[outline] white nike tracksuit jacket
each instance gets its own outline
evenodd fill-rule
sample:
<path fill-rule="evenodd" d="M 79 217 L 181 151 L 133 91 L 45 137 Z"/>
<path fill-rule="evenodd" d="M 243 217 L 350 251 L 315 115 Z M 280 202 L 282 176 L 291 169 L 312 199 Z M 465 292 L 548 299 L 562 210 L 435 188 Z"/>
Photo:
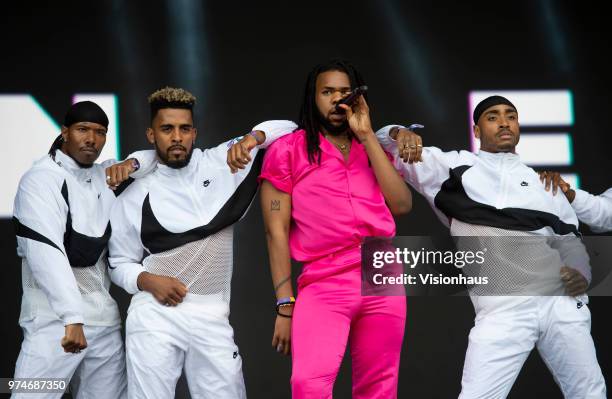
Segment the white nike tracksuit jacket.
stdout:
<path fill-rule="evenodd" d="M 571 205 L 580 221 L 590 226 L 594 232 L 604 232 L 612 230 L 612 187 L 603 193 L 597 196 L 579 189 L 575 190 L 576 195 Z"/>
<path fill-rule="evenodd" d="M 128 187 L 115 204 L 111 217 L 112 234 L 109 244 L 110 274 L 113 282 L 133 295 L 126 324 L 126 348 L 129 398 L 173 398 L 177 381 L 184 369 L 192 397 L 237 398 L 246 397 L 241 367 L 241 360 L 229 321 L 230 286 L 233 266 L 233 225 L 242 218 L 252 202 L 258 187 L 257 181 L 263 158 L 263 148 L 290 130 L 279 131 L 274 125 L 265 122 L 252 129 L 266 132 L 266 142 L 251 151 L 252 161 L 243 169 L 232 175 L 226 162 L 228 142 L 206 150 L 195 149 L 188 165 L 177 170 L 159 163 L 156 170 Z M 187 286 L 188 294 L 177 307 L 168 307 L 158 303 L 150 293 L 138 290 L 137 276 L 144 271 L 154 274 L 175 277 Z"/>
<path fill-rule="evenodd" d="M 422 162 L 413 164 L 404 163 L 399 157 L 396 142 L 387 135 L 392 126 L 387 126 L 376 133 L 385 150 L 394 155 L 394 166 L 411 186 L 426 198 L 442 222 L 449 227 L 452 236 L 490 237 L 486 241 L 493 244 L 498 237 L 524 237 L 524 243 L 542 238 L 536 249 L 542 257 L 533 264 L 558 270 L 564 265 L 577 269 L 590 281 L 590 270 L 587 253 L 577 237 L 578 220 L 572 208 L 564 196 L 545 191 L 536 172 L 522 163 L 517 154 L 457 151 L 444 152 L 434 147 L 423 147 Z M 461 398 L 497 399 L 506 397 L 529 353 L 536 346 L 566 398 L 606 398 L 605 382 L 598 364 L 590 330 L 590 314 L 585 297 L 553 296 L 557 292 L 562 295 L 563 285 L 559 277 L 546 291 L 549 295 L 531 296 L 475 295 L 471 292 L 476 314 L 475 324 L 470 333 L 463 374 Z M 534 270 L 524 270 L 517 261 L 523 253 L 510 253 L 507 258 L 500 256 L 493 258 L 499 268 L 490 271 L 501 278 L 510 276 L 505 285 L 520 285 L 523 278 Z M 528 263 L 535 258 L 528 256 Z"/>
<path fill-rule="evenodd" d="M 76 398 L 118 398 L 125 395 L 126 385 L 123 345 L 120 332 L 121 322 L 116 304 L 109 292 L 110 281 L 107 271 L 107 243 L 111 234 L 109 219 L 116 194 L 107 187 L 104 169 L 117 161 L 111 160 L 83 169 L 69 156 L 57 149 L 54 156 L 47 155 L 36 162 L 21 179 L 15 200 L 13 220 L 17 237 L 17 251 L 22 260 L 23 297 L 19 322 L 24 332 L 24 339 L 15 370 L 15 378 L 55 378 L 72 379 L 72 391 Z M 65 353 L 60 344 L 66 324 L 83 323 L 88 347 L 79 354 Z M 132 176 L 144 175 L 155 160 L 155 151 L 142 151 L 130 156 L 137 158 L 143 167 Z M 50 393 L 44 396 L 50 398 L 61 397 L 61 393 Z M 13 397 L 29 397 L 28 394 L 14 394 Z"/>

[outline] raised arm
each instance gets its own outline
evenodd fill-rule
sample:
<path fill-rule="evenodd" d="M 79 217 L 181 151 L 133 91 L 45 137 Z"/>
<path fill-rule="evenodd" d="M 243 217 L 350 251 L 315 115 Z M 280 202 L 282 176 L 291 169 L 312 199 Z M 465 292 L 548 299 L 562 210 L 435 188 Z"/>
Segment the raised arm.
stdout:
<path fill-rule="evenodd" d="M 576 188 L 575 193 L 575 197 L 571 204 L 580 221 L 590 226 L 593 231 L 598 232 L 612 231 L 612 189 L 609 189 L 603 193 L 597 196 Z"/>
<path fill-rule="evenodd" d="M 559 172 L 549 171 L 539 171 L 540 179 L 545 185 L 546 192 L 552 189 L 553 194 L 556 195 L 559 188 L 570 203 L 580 221 L 588 225 L 595 232 L 601 232 L 612 231 L 612 189 L 609 189 L 603 193 L 597 196 L 580 189 L 572 189 L 569 183 L 563 180 Z"/>
<path fill-rule="evenodd" d="M 365 100 L 362 95 L 353 108 L 346 105 L 341 105 L 345 110 L 347 114 L 347 118 L 352 131 L 358 138 L 364 147 L 366 151 L 378 183 L 391 213 L 396 216 L 404 214 L 410 211 L 412 207 L 412 197 L 410 191 L 390 161 L 379 143 L 371 126 L 369 114 L 369 109 Z"/>
<path fill-rule="evenodd" d="M 254 147 L 262 148 L 266 148 L 279 138 L 294 131 L 298 127 L 294 122 L 286 120 L 271 120 L 260 123 L 252 128 L 251 132 L 241 138 L 232 139 L 228 144 L 229 148 L 227 152 L 227 163 L 232 173 L 236 173 L 239 169 L 244 169 L 251 160 L 250 152 Z"/>
<path fill-rule="evenodd" d="M 106 181 L 108 185 L 112 190 L 116 190 L 120 185 L 131 177 L 137 179 L 145 176 L 154 170 L 157 164 L 156 152 L 153 150 L 143 150 L 132 153 L 123 161 L 108 160 L 102 163 L 102 165 L 105 169 Z"/>

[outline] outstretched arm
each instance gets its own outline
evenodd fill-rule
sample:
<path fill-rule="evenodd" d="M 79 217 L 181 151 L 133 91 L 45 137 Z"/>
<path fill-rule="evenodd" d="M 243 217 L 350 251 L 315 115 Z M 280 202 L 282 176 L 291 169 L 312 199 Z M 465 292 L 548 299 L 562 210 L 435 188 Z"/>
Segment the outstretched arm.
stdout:
<path fill-rule="evenodd" d="M 251 160 L 250 152 L 254 147 L 262 148 L 266 148 L 279 138 L 294 131 L 298 127 L 294 122 L 286 120 L 271 120 L 260 123 L 254 127 L 250 133 L 241 138 L 237 138 L 229 142 L 230 147 L 227 152 L 227 163 L 232 173 L 236 173 L 240 169 L 244 169 Z"/>
<path fill-rule="evenodd" d="M 580 221 L 588 225 L 594 232 L 603 232 L 612 230 L 612 189 L 609 189 L 603 193 L 597 196 L 579 189 L 572 189 L 569 183 L 564 181 L 559 172 L 547 171 L 539 172 L 541 181 L 545 184 L 545 188 L 548 192 L 551 188 L 555 196 L 559 187 L 571 205 Z"/>
<path fill-rule="evenodd" d="M 105 169 L 106 182 L 111 190 L 115 190 L 130 177 L 138 179 L 145 176 L 154 170 L 157 164 L 156 152 L 153 150 L 143 150 L 132 153 L 123 161 L 108 160 L 102 163 L 102 165 Z"/>
<path fill-rule="evenodd" d="M 600 195 L 596 196 L 579 189 L 575 189 L 575 199 L 570 203 L 577 215 L 579 220 L 590 226 L 593 231 L 598 232 L 612 231 L 612 189 L 609 189 Z"/>

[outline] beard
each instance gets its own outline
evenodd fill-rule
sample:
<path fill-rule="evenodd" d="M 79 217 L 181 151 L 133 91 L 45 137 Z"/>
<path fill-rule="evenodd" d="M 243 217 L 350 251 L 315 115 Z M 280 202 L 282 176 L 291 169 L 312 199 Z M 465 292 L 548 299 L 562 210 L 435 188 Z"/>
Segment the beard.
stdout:
<path fill-rule="evenodd" d="M 90 163 L 83 163 L 78 160 L 70 154 L 68 150 L 66 145 L 64 145 L 59 148 L 58 149 L 73 160 L 79 167 L 79 168 L 86 169 L 92 168 L 98 156 Z"/>
<path fill-rule="evenodd" d="M 158 156 L 163 162 L 167 166 L 174 169 L 180 169 L 188 165 L 190 161 L 193 151 L 194 147 L 192 147 L 184 159 L 170 159 L 169 152 L 173 145 L 167 149 L 165 153 L 157 146 L 157 143 L 155 143 L 155 149 Z"/>
<path fill-rule="evenodd" d="M 343 121 L 341 125 L 335 125 L 330 122 L 327 118 L 322 115 L 320 111 L 318 111 L 318 117 L 320 125 L 331 135 L 336 136 L 346 133 L 349 129 L 349 124 L 347 120 Z"/>
<path fill-rule="evenodd" d="M 516 145 L 509 143 L 507 144 L 502 144 L 497 146 L 497 151 L 500 152 L 515 152 Z"/>
<path fill-rule="evenodd" d="M 79 167 L 79 168 L 86 169 L 92 168 L 95 162 L 90 163 L 86 164 L 80 162 L 76 160 L 76 159 L 69 155 L 75 162 Z"/>
<path fill-rule="evenodd" d="M 508 129 L 507 131 L 515 136 L 512 138 L 514 139 L 509 142 L 508 141 L 497 144 L 497 150 L 500 152 L 515 152 L 516 147 L 519 141 L 520 137 L 519 135 L 515 133 Z"/>

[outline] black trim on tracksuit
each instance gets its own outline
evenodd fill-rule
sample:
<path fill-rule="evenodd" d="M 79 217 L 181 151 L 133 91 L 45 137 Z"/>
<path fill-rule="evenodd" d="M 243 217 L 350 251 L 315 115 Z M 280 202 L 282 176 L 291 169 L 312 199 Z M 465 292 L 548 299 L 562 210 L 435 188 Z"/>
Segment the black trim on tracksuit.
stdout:
<path fill-rule="evenodd" d="M 434 200 L 435 206 L 447 216 L 471 224 L 495 227 L 509 230 L 526 231 L 533 231 L 548 227 L 552 228 L 556 234 L 563 235 L 572 233 L 579 235 L 578 231 L 574 225 L 565 223 L 555 214 L 528 209 L 512 208 L 498 209 L 492 206 L 475 201 L 468 196 L 462 183 L 462 175 L 473 166 L 464 165 L 449 169 L 449 177 L 442 185 Z"/>
<path fill-rule="evenodd" d="M 19 219 L 13 216 L 12 218 L 15 229 L 16 235 L 20 237 L 29 239 L 43 243 L 51 246 L 59 250 L 63 255 L 63 251 L 54 243 L 49 239 L 43 235 L 22 224 Z"/>
<path fill-rule="evenodd" d="M 66 226 L 64 237 L 64 245 L 69 262 L 72 267 L 89 267 L 95 265 L 103 252 L 106 248 L 111 235 L 111 226 L 109 221 L 104 233 L 101 237 L 93 237 L 82 234 L 73 229 L 72 224 L 72 220 L 70 210 L 70 206 L 66 181 L 64 181 L 61 191 L 63 197 L 68 207 Z"/>
<path fill-rule="evenodd" d="M 149 194 L 145 197 L 142 208 L 141 239 L 143 246 L 153 254 L 163 252 L 199 240 L 216 233 L 225 228 L 237 222 L 245 214 L 257 191 L 258 185 L 257 179 L 261 170 L 265 151 L 260 150 L 255 157 L 253 164 L 248 174 L 232 195 L 209 223 L 181 233 L 173 233 L 164 228 L 159 222 L 155 216 L 150 204 Z"/>

